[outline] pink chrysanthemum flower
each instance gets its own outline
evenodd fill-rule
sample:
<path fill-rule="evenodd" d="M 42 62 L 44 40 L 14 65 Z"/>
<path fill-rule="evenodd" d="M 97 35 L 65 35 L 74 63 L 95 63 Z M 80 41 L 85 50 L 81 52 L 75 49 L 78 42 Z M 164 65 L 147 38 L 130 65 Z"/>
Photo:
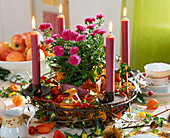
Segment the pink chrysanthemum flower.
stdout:
<path fill-rule="evenodd" d="M 102 19 L 100 18 L 106 17 L 102 14 L 97 14 L 96 17 L 98 19 Z"/>
<path fill-rule="evenodd" d="M 86 27 L 89 29 L 93 29 L 95 26 L 95 24 L 91 24 Z"/>
<path fill-rule="evenodd" d="M 64 48 L 61 47 L 61 46 L 57 46 L 53 48 L 54 54 L 54 55 L 59 57 L 63 55 L 64 53 Z"/>
<path fill-rule="evenodd" d="M 102 34 L 106 33 L 106 31 L 102 29 L 101 29 L 96 33 L 98 34 Z"/>
<path fill-rule="evenodd" d="M 48 45 L 54 42 L 54 38 L 49 38 L 51 37 L 47 38 L 45 41 L 45 44 Z"/>
<path fill-rule="evenodd" d="M 44 23 L 39 26 L 39 30 L 45 30 L 49 28 L 53 28 L 53 25 L 50 23 Z"/>
<path fill-rule="evenodd" d="M 71 65 L 78 65 L 81 61 L 81 59 L 78 55 L 74 54 L 76 55 L 72 55 L 68 58 L 70 59 L 68 60 Z"/>
<path fill-rule="evenodd" d="M 97 28 L 99 29 L 96 29 L 92 32 L 95 33 L 96 33 L 101 29 Z"/>
<path fill-rule="evenodd" d="M 85 22 L 93 23 L 91 22 L 95 21 L 95 18 L 89 17 L 88 16 L 85 20 Z"/>
<path fill-rule="evenodd" d="M 79 48 L 77 47 L 72 47 L 70 50 L 70 54 L 75 55 L 73 54 L 77 54 Z"/>
<path fill-rule="evenodd" d="M 70 30 L 64 30 L 62 33 L 62 39 L 66 40 L 67 42 L 69 40 L 69 36 L 71 32 Z"/>
<path fill-rule="evenodd" d="M 95 36 L 95 33 L 91 33 L 90 36 Z"/>
<path fill-rule="evenodd" d="M 80 24 L 75 27 L 82 32 L 86 31 L 86 27 L 83 25 Z"/>
<path fill-rule="evenodd" d="M 60 38 L 61 36 L 57 34 L 55 34 L 51 37 L 56 38 L 56 37 Z"/>
<path fill-rule="evenodd" d="M 82 34 L 82 35 L 76 37 L 76 40 L 77 42 L 82 41 L 85 39 L 86 35 Z"/>
<path fill-rule="evenodd" d="M 69 40 L 72 41 L 76 41 L 76 37 L 80 34 L 77 32 L 73 32 L 69 33 Z"/>

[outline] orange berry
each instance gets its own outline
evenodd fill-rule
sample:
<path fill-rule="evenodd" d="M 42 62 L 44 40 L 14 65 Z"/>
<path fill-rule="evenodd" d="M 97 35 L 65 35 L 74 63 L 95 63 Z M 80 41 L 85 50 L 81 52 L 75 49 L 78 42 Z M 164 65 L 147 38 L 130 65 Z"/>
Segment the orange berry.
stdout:
<path fill-rule="evenodd" d="M 148 101 L 147 105 L 147 109 L 150 110 L 154 110 L 158 108 L 159 106 L 160 105 L 156 106 L 155 105 L 159 104 L 157 100 L 156 99 L 152 99 Z M 154 106 L 155 106 L 155 107 L 154 108 Z"/>
<path fill-rule="evenodd" d="M 17 95 L 13 97 L 12 102 L 13 102 L 15 106 L 19 106 L 22 105 L 23 100 L 21 96 L 19 95 Z"/>

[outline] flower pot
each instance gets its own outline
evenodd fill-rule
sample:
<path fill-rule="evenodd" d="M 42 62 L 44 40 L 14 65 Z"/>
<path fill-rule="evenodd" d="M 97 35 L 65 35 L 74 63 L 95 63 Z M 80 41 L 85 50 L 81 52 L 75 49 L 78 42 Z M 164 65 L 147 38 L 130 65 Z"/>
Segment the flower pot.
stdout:
<path fill-rule="evenodd" d="M 87 93 L 88 95 L 88 91 L 85 90 L 80 87 L 82 86 L 76 87 L 73 85 L 66 84 L 62 84 L 62 91 L 66 91 L 66 90 L 71 88 L 75 88 L 78 92 L 79 97 L 84 97 Z M 101 88 L 101 78 L 96 82 L 97 86 L 98 84 L 99 92 Z"/>

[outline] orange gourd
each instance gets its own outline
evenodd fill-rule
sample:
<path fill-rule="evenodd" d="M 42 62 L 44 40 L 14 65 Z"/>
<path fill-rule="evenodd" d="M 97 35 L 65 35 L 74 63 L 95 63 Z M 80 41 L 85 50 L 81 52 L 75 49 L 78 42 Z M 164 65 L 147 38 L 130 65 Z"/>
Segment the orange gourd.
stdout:
<path fill-rule="evenodd" d="M 17 95 L 13 97 L 12 101 L 15 106 L 19 106 L 22 105 L 23 100 L 21 96 L 19 95 Z"/>
<path fill-rule="evenodd" d="M 147 105 L 147 109 L 150 110 L 154 110 L 158 108 L 159 106 L 160 105 L 156 106 L 155 105 L 159 104 L 156 99 L 152 99 L 148 101 Z M 154 106 L 155 106 L 155 107 L 154 108 Z"/>
<path fill-rule="evenodd" d="M 12 84 L 12 86 L 11 84 L 9 88 L 14 92 L 17 92 L 18 88 L 15 84 Z"/>

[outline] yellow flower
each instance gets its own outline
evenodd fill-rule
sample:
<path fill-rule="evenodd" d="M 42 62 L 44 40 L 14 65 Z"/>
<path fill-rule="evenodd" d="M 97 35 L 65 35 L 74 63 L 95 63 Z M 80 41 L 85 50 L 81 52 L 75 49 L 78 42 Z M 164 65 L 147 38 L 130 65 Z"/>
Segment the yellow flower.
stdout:
<path fill-rule="evenodd" d="M 149 113 L 147 112 L 142 112 L 138 113 L 139 116 L 145 118 L 147 114 L 148 116 Z M 150 114 L 152 118 L 154 116 L 155 115 L 151 114 Z"/>
<path fill-rule="evenodd" d="M 13 92 L 9 94 L 9 97 L 17 94 L 15 93 L 17 92 Z"/>

